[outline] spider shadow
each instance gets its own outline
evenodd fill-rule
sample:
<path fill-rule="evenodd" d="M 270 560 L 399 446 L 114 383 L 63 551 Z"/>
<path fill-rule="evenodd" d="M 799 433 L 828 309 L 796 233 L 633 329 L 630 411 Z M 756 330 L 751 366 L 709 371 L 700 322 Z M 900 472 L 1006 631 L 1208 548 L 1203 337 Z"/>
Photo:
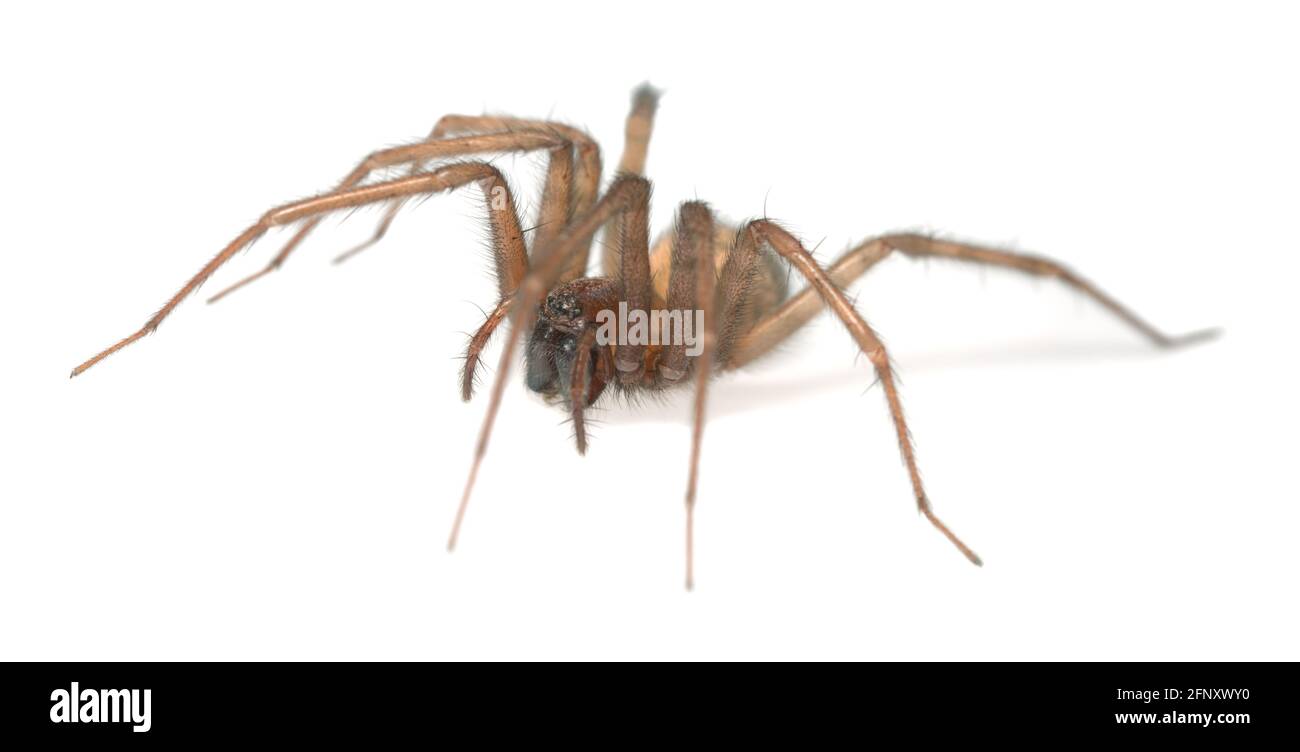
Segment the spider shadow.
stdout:
<path fill-rule="evenodd" d="M 1099 364 L 1118 361 L 1160 357 L 1174 351 L 1154 349 L 1144 342 L 1089 341 L 1071 342 L 1044 340 L 1008 343 L 995 347 L 936 350 L 896 357 L 896 367 L 901 375 L 928 371 L 1086 362 Z M 743 413 L 774 404 L 791 402 L 812 394 L 854 389 L 861 392 L 874 383 L 874 374 L 859 361 L 854 367 L 834 366 L 815 373 L 762 378 L 765 363 L 742 370 L 743 380 L 725 374 L 711 385 L 708 402 L 708 416 L 714 418 Z M 605 425 L 630 425 L 656 422 L 689 423 L 692 390 L 686 389 L 658 400 L 648 401 L 626 410 L 608 410 L 600 418 Z M 788 351 L 775 355 L 777 363 L 796 354 Z"/>

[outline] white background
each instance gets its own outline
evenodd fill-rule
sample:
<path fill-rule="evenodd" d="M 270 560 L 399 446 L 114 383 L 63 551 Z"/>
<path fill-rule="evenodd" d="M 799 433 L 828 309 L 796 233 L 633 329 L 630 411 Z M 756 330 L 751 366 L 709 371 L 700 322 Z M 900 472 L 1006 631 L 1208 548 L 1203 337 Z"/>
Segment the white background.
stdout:
<path fill-rule="evenodd" d="M 0 379 L 0 659 L 826 658 L 907 659 L 1297 659 L 1300 500 L 1294 480 L 1298 142 L 1296 17 L 1282 4 L 949 4 L 862 8 L 854 4 L 368 4 L 24 5 L 6 10 L 0 37 L 3 70 L 3 368 Z M 1080 296 L 1049 282 L 951 264 L 888 260 L 853 290 L 895 355 L 922 468 L 937 510 L 987 561 L 975 569 L 916 514 L 879 388 L 841 327 L 823 319 L 765 364 L 714 383 L 700 489 L 697 591 L 681 587 L 689 395 L 639 409 L 602 410 L 588 457 L 577 457 L 561 414 L 528 395 L 514 373 L 458 552 L 443 549 L 485 403 L 458 400 L 456 358 L 494 293 L 484 260 L 479 202 L 473 191 L 435 198 L 403 214 L 384 243 L 341 268 L 327 259 L 369 233 L 377 211 L 329 219 L 281 272 L 210 308 L 196 295 L 152 336 L 69 382 L 69 368 L 140 325 L 184 280 L 267 207 L 329 188 L 370 149 L 418 139 L 443 112 L 549 115 L 589 128 L 616 164 L 630 89 L 645 79 L 665 90 L 649 160 L 655 228 L 667 227 L 677 201 L 700 196 L 732 220 L 766 214 L 786 222 L 827 259 L 865 235 L 912 227 L 1050 255 L 1068 263 L 1172 333 L 1221 325 L 1224 338 L 1186 352 L 1158 353 Z M 272 235 L 235 260 L 204 293 L 261 267 L 287 235 Z M 498 158 L 534 209 L 538 159 Z"/>

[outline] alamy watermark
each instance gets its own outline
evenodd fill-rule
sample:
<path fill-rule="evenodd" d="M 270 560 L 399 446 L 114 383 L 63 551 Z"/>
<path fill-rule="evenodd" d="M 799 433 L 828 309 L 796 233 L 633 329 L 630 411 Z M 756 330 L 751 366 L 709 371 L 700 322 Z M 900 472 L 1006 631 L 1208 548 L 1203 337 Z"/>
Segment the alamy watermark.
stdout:
<path fill-rule="evenodd" d="M 597 328 L 595 338 L 597 344 L 604 346 L 613 344 L 634 346 L 659 345 L 684 346 L 687 357 L 697 357 L 703 350 L 704 310 L 695 309 L 656 309 L 648 311 L 640 309 L 629 310 L 627 302 L 620 302 L 617 311 L 606 309 L 599 310 L 595 317 Z"/>
<path fill-rule="evenodd" d="M 51 706 L 49 716 L 52 723 L 131 723 L 133 732 L 148 732 L 151 727 L 150 707 L 151 703 L 151 689 L 81 689 L 78 682 L 71 682 L 70 689 L 56 689 L 50 694 Z"/>

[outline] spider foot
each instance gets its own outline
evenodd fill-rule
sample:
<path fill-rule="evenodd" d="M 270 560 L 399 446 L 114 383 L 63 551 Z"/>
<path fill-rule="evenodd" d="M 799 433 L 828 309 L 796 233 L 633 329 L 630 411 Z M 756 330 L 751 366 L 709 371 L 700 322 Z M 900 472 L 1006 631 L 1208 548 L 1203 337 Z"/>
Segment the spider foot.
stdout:
<path fill-rule="evenodd" d="M 1178 336 L 1165 338 L 1160 344 L 1161 348 L 1170 349 L 1192 346 L 1205 343 L 1216 339 L 1223 334 L 1223 330 L 1217 327 L 1213 327 L 1192 332 Z"/>
<path fill-rule="evenodd" d="M 930 510 L 928 503 L 926 503 L 921 507 L 921 511 L 936 528 L 965 555 L 968 560 L 975 565 L 982 567 L 983 565 L 982 559 L 970 548 L 963 542 Z"/>

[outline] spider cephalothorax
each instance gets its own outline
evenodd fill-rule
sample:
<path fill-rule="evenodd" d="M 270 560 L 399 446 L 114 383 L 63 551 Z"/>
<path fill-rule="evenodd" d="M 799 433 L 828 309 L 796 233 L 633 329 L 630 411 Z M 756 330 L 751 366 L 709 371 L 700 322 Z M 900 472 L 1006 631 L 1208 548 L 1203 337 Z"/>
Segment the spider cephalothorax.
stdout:
<path fill-rule="evenodd" d="M 718 334 L 720 341 L 710 361 L 714 369 L 727 366 L 734 341 L 764 317 L 770 315 L 787 296 L 786 278 L 773 254 L 760 248 L 746 260 L 740 254 L 729 268 L 727 264 L 738 236 L 736 227 L 719 225 L 688 243 L 679 233 L 666 235 L 652 246 L 648 255 L 649 276 L 648 309 L 631 308 L 622 282 L 612 277 L 582 277 L 562 283 L 549 292 L 537 308 L 536 321 L 524 352 L 526 383 L 529 389 L 572 411 L 575 405 L 589 408 L 610 386 L 625 394 L 663 391 L 689 383 L 686 379 L 702 349 L 703 325 L 700 307 L 684 309 L 674 305 L 698 305 L 695 264 L 707 264 L 728 285 L 709 284 L 712 308 L 724 308 L 726 325 Z M 713 224 L 705 205 L 694 204 L 697 222 Z M 688 245 L 704 255 L 699 260 L 685 256 Z M 632 358 L 620 357 L 620 349 L 639 353 Z M 574 413 L 575 424 L 581 433 L 581 410 Z M 579 451 L 585 445 L 579 432 Z M 729 297 L 719 297 L 729 287 Z"/>
<path fill-rule="evenodd" d="M 709 206 L 694 200 L 680 205 L 673 231 L 652 246 L 649 241 L 649 183 L 643 175 L 658 93 L 645 85 L 635 91 L 618 175 L 602 193 L 600 147 L 583 131 L 560 123 L 499 116 L 444 116 L 424 141 L 371 153 L 335 190 L 270 210 L 213 258 L 137 331 L 73 369 L 73 377 L 149 333 L 228 260 L 273 227 L 301 223 L 300 229 L 263 270 L 215 295 L 213 301 L 277 269 L 326 213 L 381 202 L 391 205 L 370 241 L 344 254 L 350 256 L 380 240 L 405 199 L 475 185 L 483 189 L 500 300 L 468 344 L 461 396 L 470 399 L 482 351 L 495 330 L 509 318 L 507 339 L 448 546 L 454 547 L 514 356 L 523 335 L 526 386 L 569 411 L 579 452 L 586 448 L 584 412 L 612 386 L 625 393 L 695 385 L 694 426 L 686 496 L 687 584 L 692 584 L 693 515 L 708 384 L 714 372 L 738 368 L 767 353 L 826 308 L 841 321 L 877 372 L 919 511 L 975 565 L 981 560 L 936 517 L 924 490 L 888 354 L 880 340 L 841 289 L 891 253 L 958 260 L 1058 279 L 1101 304 L 1156 344 L 1167 347 L 1204 339 L 1209 331 L 1171 339 L 1067 268 L 1045 258 L 914 234 L 884 235 L 857 244 L 828 266 L 822 266 L 796 238 L 772 220 L 760 219 L 735 227 L 716 222 Z M 498 170 L 487 161 L 454 161 L 428 166 L 430 161 L 511 151 L 545 151 L 548 162 L 538 220 L 527 244 L 509 186 Z M 605 228 L 600 277 L 586 276 L 592 239 Z M 788 298 L 783 271 L 788 265 L 808 282 L 804 290 Z M 397 166 L 409 167 L 407 176 L 365 184 L 374 171 Z"/>

